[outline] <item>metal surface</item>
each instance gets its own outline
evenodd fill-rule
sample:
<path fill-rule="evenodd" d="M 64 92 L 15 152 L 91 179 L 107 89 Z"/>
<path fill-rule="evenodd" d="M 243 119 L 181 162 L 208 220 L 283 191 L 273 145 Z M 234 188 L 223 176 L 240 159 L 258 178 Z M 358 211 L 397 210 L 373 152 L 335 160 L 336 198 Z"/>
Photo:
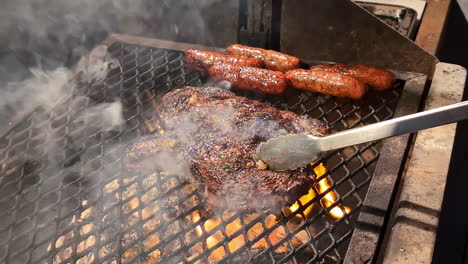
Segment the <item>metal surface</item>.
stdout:
<path fill-rule="evenodd" d="M 346 0 L 323 1 L 319 0 L 292 0 L 283 2 L 281 33 L 281 51 L 304 59 L 326 61 L 340 61 L 344 63 L 357 63 L 373 65 L 384 68 L 423 73 L 431 77 L 434 71 L 435 64 L 439 61 L 436 58 L 353 2 Z"/>
<path fill-rule="evenodd" d="M 354 2 L 357 2 L 371 4 L 377 4 L 393 6 L 398 6 L 408 8 L 416 11 L 416 18 L 418 26 L 423 15 L 426 4 L 426 0 L 359 0 Z"/>
<path fill-rule="evenodd" d="M 394 215 L 390 219 L 380 255 L 378 263 L 395 264 L 432 263 L 437 230 L 439 229 L 439 217 L 445 195 L 450 188 L 446 189 L 447 179 L 449 172 L 449 166 L 453 150 L 457 124 L 452 124 L 418 132 L 416 136 L 413 149 L 407 162 L 408 166 L 402 177 L 402 183 L 399 192 L 395 199 L 394 208 Z M 434 79 L 431 85 L 424 109 L 433 109 L 445 105 L 461 102 L 467 78 L 467 70 L 458 65 L 443 63 L 438 63 Z M 442 259 L 437 263 L 445 263 Z M 464 191 L 464 185 L 459 189 Z"/>
<path fill-rule="evenodd" d="M 85 83 L 77 86 L 76 94 L 88 98 L 75 108 L 60 103 L 47 115 L 35 112 L 11 129 L 0 141 L 0 156 L 2 163 L 0 174 L 0 263 L 62 263 L 73 262 L 124 263 L 133 262 L 140 263 L 209 262 L 216 258 L 225 263 L 239 262 L 264 263 L 338 263 L 343 261 L 362 214 L 361 209 L 370 194 L 381 188 L 390 193 L 394 185 L 383 186 L 374 179 L 389 176 L 382 172 L 382 168 L 392 176 L 397 175 L 406 149 L 408 137 L 392 138 L 390 149 L 381 141 L 335 151 L 322 161 L 327 170 L 316 182 L 327 182 L 332 186 L 324 190 L 311 185 L 312 196 L 308 202 L 298 202 L 296 210 L 286 209 L 278 219 L 268 212 L 254 212 L 206 211 L 206 201 L 202 191 L 191 185 L 184 175 L 129 173 L 121 167 L 121 159 L 127 144 L 143 134 L 156 129 L 159 123 L 154 112 L 154 102 L 166 92 L 188 85 L 201 85 L 207 80 L 198 73 L 184 67 L 181 52 L 167 49 L 171 44 L 182 51 L 194 45 L 116 35 L 106 42 L 112 56 L 120 61 L 120 66 L 111 69 L 103 83 Z M 414 82 L 425 78 L 416 74 L 400 74 L 396 89 L 379 93 L 371 92 L 361 101 L 339 100 L 335 98 L 308 92 L 292 91 L 280 96 L 268 96 L 247 92 L 239 94 L 271 104 L 275 107 L 318 118 L 329 124 L 333 132 L 392 118 L 395 112 L 397 116 L 415 112 L 425 82 Z M 109 131 L 87 131 L 82 128 L 94 127 L 92 119 L 76 120 L 77 114 L 101 102 L 117 99 L 121 100 L 125 123 L 122 127 Z M 353 251 L 357 255 L 375 251 L 377 240 L 363 251 Z M 343 218 L 337 219 L 329 216 L 333 208 L 341 212 Z M 332 204 L 322 203 L 329 196 L 336 198 Z M 152 48 L 121 42 L 144 43 Z M 376 199 L 383 203 L 389 202 L 384 197 Z M 37 153 L 42 155 L 31 156 L 26 153 Z M 217 240 L 216 244 L 208 245 L 213 239 Z"/>
<path fill-rule="evenodd" d="M 270 39 L 272 20 L 271 13 L 272 15 L 272 0 L 253 1 L 241 0 L 240 2 L 239 35 L 239 43 L 242 44 L 251 46 L 264 48 L 268 46 Z"/>
<path fill-rule="evenodd" d="M 371 3 L 356 1 L 356 3 L 367 10 L 403 35 L 411 39 L 414 39 L 416 31 L 417 21 L 417 14 L 415 10 L 402 6 L 398 6 L 386 4 Z"/>
<path fill-rule="evenodd" d="M 258 1 L 240 0 L 239 29 L 239 43 L 244 45 L 277 50 L 279 49 L 279 44 L 281 21 L 281 12 L 282 0 L 262 0 Z"/>
<path fill-rule="evenodd" d="M 280 136 L 270 139 L 266 142 L 262 143 L 257 147 L 256 154 L 256 159 L 261 160 L 267 164 L 271 170 L 291 170 L 306 166 L 311 163 L 316 162 L 328 152 L 346 147 L 365 143 L 386 138 L 419 131 L 425 129 L 457 122 L 468 118 L 468 101 L 425 111 L 418 113 L 392 119 L 369 125 L 348 130 L 331 135 L 320 137 L 304 134 L 293 134 Z"/>
<path fill-rule="evenodd" d="M 363 206 L 360 214 L 345 258 L 344 263 L 358 264 L 363 263 L 373 263 L 382 240 L 381 234 L 384 233 L 390 213 L 388 210 L 397 188 L 397 184 L 404 169 L 404 162 L 402 162 L 402 148 L 406 148 L 404 156 L 409 150 L 409 144 L 412 140 L 412 136 L 407 134 L 401 136 L 390 138 L 385 140 L 386 144 L 381 151 L 387 155 L 382 155 L 371 180 L 369 189 L 363 202 Z M 412 113 L 418 111 L 423 88 L 428 78 L 423 75 L 417 76 L 409 76 L 405 84 L 405 89 L 400 99 L 403 106 L 396 111 L 395 116 L 404 116 Z"/>

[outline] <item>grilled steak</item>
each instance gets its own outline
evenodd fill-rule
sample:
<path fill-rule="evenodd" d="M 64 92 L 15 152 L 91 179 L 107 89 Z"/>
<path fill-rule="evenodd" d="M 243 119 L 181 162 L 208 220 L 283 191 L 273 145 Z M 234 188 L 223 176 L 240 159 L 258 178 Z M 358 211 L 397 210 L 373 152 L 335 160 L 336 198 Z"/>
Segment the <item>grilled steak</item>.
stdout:
<path fill-rule="evenodd" d="M 159 116 L 165 123 L 166 130 L 165 134 L 145 136 L 127 149 L 126 164 L 129 169 L 141 168 L 145 163 L 162 167 L 173 167 L 170 161 L 187 168 L 195 183 L 205 188 L 209 204 L 215 207 L 226 206 L 238 209 L 255 208 L 280 208 L 306 193 L 316 177 L 305 170 L 298 170 L 279 172 L 269 171 L 263 163 L 254 163 L 253 156 L 258 144 L 276 136 L 289 133 L 308 133 L 321 136 L 327 133 L 327 127 L 318 120 L 298 115 L 289 111 L 281 111 L 263 103 L 238 96 L 227 90 L 219 88 L 204 87 L 200 88 L 188 87 L 165 94 L 157 108 Z"/>

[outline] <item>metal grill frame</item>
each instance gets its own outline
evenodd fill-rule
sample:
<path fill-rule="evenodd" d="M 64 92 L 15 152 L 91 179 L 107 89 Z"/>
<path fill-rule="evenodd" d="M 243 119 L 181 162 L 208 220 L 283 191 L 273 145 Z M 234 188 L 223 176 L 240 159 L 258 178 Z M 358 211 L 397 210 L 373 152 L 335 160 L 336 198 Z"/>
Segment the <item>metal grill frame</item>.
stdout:
<path fill-rule="evenodd" d="M 384 228 L 390 202 L 396 187 L 397 183 L 409 145 L 411 138 L 408 134 L 403 136 L 397 137 L 385 140 L 381 149 L 378 163 L 373 175 L 362 207 L 360 210 L 357 226 L 352 235 L 351 242 L 344 260 L 345 263 L 365 263 L 371 261 L 375 253 L 381 238 L 380 233 Z M 394 116 L 401 116 L 416 112 L 418 109 L 426 81 L 426 75 L 415 73 L 398 73 L 398 79 L 405 80 L 405 84 L 400 99 L 396 108 Z M 185 50 L 191 48 L 223 52 L 223 49 L 202 46 L 191 44 L 144 38 L 132 36 L 114 34 L 104 41 L 103 45 L 110 47 L 113 43 L 120 42 L 120 43 L 175 50 Z M 23 119 L 19 117 L 15 123 L 19 122 Z"/>

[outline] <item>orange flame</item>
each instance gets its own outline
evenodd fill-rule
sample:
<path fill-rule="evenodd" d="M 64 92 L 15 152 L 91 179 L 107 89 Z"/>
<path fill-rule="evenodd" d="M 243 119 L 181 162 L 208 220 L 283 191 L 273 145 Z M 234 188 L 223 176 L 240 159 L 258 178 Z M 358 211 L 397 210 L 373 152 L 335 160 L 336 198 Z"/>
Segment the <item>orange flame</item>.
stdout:
<path fill-rule="evenodd" d="M 219 242 L 223 239 L 223 235 L 219 230 L 212 235 L 208 237 L 205 241 L 206 249 L 210 249 L 214 247 L 219 244 Z M 218 218 L 210 219 L 204 221 L 203 226 L 206 232 L 210 231 L 217 227 L 222 221 Z M 226 255 L 225 251 L 223 247 L 219 247 L 213 251 L 209 258 L 213 261 L 217 261 L 222 259 Z M 196 222 L 200 220 L 200 214 L 197 210 L 192 213 L 192 222 Z M 195 230 L 198 237 L 202 236 L 203 232 L 202 226 L 198 225 Z"/>
<path fill-rule="evenodd" d="M 230 238 L 226 248 L 219 243 L 226 237 L 220 230 L 206 238 L 204 242 L 207 249 L 215 248 L 208 259 L 211 261 L 218 261 L 226 256 L 226 250 L 234 252 L 246 244 L 247 239 L 243 234 L 233 237 L 236 232 L 242 228 L 242 224 L 239 218 L 226 225 L 225 234 Z M 333 185 L 330 179 L 326 177 L 316 183 L 309 189 L 308 193 L 299 198 L 294 204 L 287 208 L 283 209 L 283 213 L 287 216 L 294 213 L 297 213 L 301 206 L 309 203 L 319 194 L 326 194 L 320 201 L 321 206 L 328 209 L 332 205 L 337 202 L 337 194 L 331 189 Z M 209 232 L 219 226 L 221 222 L 220 217 L 213 217 L 201 223 L 195 228 L 195 232 L 198 237 L 202 236 L 204 232 Z M 273 245 L 279 242 L 287 234 L 283 227 L 279 227 L 271 232 L 268 238 Z M 332 217 L 339 219 L 350 213 L 351 209 L 348 207 L 335 206 L 328 212 Z M 314 170 L 318 178 L 326 174 L 327 170 L 323 164 L 319 164 Z M 271 228 L 277 222 L 275 215 L 268 215 L 266 221 L 266 227 Z M 254 248 L 265 248 L 269 246 L 268 242 L 263 238 L 251 246 Z M 303 215 L 307 217 L 311 214 L 314 207 L 317 203 L 314 203 L 303 210 Z M 199 210 L 192 213 L 192 221 L 195 223 L 199 222 L 201 218 Z M 301 241 L 305 242 L 308 238 L 303 238 L 298 234 L 295 238 Z M 297 214 L 296 217 L 303 217 Z M 264 229 L 261 228 L 260 233 Z M 281 250 L 280 246 L 277 250 Z"/>
<path fill-rule="evenodd" d="M 300 208 L 299 202 L 303 205 L 307 204 L 309 202 L 316 197 L 316 191 L 315 193 L 314 189 L 310 188 L 307 194 L 304 195 L 299 198 L 298 201 L 297 201 L 289 207 L 290 213 L 282 212 L 287 216 L 291 213 L 297 213 L 299 208 Z M 310 214 L 313 208 L 313 205 L 310 205 L 306 208 L 305 208 L 303 212 L 305 216 L 311 215 Z M 298 214 L 297 217 L 301 217 L 302 216 Z"/>
<path fill-rule="evenodd" d="M 220 219 L 209 219 L 204 222 L 203 226 L 204 226 L 206 232 L 208 232 L 212 230 L 217 227 L 220 223 Z M 215 233 L 207 238 L 206 241 L 206 245 L 208 249 L 214 247 L 219 242 L 215 235 L 218 233 Z M 193 212 L 193 221 L 196 222 L 200 220 L 200 215 L 198 211 Z M 196 228 L 196 232 L 199 237 L 203 234 L 203 230 L 200 224 Z"/>
<path fill-rule="evenodd" d="M 150 133 L 157 129 L 158 129 L 159 134 L 164 134 L 165 131 L 162 128 L 159 123 L 160 122 L 156 122 L 156 129 L 154 126 L 148 119 L 143 116 L 141 116 L 142 119 L 146 126 L 146 127 Z M 153 92 L 152 92 L 149 90 L 145 90 L 145 93 L 155 110 L 157 108 L 157 104 L 155 99 L 154 98 Z"/>
<path fill-rule="evenodd" d="M 337 194 L 333 191 L 328 191 L 332 186 L 331 180 L 326 177 L 317 182 L 314 186 L 318 193 L 321 194 L 328 192 L 320 201 L 322 206 L 325 208 L 329 208 L 333 204 L 337 202 Z M 345 206 L 343 210 L 340 206 L 335 206 L 328 212 L 333 218 L 339 219 L 350 213 L 351 209 Z M 319 164 L 314 170 L 318 177 L 324 175 L 327 171 L 326 167 L 322 164 Z"/>
<path fill-rule="evenodd" d="M 309 192 L 298 199 L 302 205 L 306 204 L 316 197 L 317 193 L 322 194 L 328 191 L 328 193 L 319 201 L 324 208 L 328 208 L 337 201 L 337 196 L 335 192 L 329 190 L 332 186 L 331 181 L 325 177 L 313 186 L 315 187 L 309 189 Z M 335 206 L 328 212 L 333 218 L 339 219 L 343 217 L 352 210 L 348 207 L 343 207 L 344 211 L 340 206 Z M 327 170 L 323 163 L 321 163 L 313 169 L 318 179 L 319 178 L 326 174 Z M 296 201 L 289 209 L 292 213 L 296 212 L 300 207 L 298 202 Z M 312 209 L 312 204 L 304 210 L 304 215 L 307 216 L 309 215 Z"/>

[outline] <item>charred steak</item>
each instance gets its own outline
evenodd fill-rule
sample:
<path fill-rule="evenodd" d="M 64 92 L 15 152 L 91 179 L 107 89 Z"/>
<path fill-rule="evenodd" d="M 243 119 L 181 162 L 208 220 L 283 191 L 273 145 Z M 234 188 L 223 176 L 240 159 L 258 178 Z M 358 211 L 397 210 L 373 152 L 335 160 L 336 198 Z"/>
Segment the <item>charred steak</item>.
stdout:
<path fill-rule="evenodd" d="M 187 87 L 166 94 L 157 108 L 159 116 L 164 122 L 166 130 L 164 134 L 150 135 L 142 138 L 128 148 L 126 155 L 126 166 L 131 169 L 151 168 L 155 166 L 161 169 L 178 173 L 190 174 L 195 183 L 205 188 L 209 204 L 214 207 L 227 206 L 239 209 L 254 208 L 280 208 L 306 193 L 314 181 L 315 175 L 303 170 L 296 170 L 280 172 L 269 171 L 264 164 L 254 162 L 253 157 L 258 144 L 276 136 L 289 133 L 309 133 L 315 135 L 325 135 L 329 129 L 320 121 L 288 111 L 281 111 L 263 103 L 238 96 L 226 89 L 209 87 Z"/>

